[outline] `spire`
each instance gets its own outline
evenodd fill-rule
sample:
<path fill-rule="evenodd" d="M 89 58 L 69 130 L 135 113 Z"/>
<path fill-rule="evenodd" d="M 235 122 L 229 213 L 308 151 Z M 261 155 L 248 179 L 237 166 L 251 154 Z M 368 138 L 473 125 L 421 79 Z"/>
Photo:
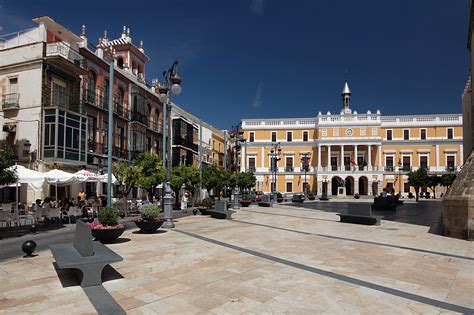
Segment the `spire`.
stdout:
<path fill-rule="evenodd" d="M 350 90 L 346 79 L 341 95 L 342 93 L 342 110 L 345 114 L 349 114 L 352 112 L 350 108 L 351 91 Z"/>

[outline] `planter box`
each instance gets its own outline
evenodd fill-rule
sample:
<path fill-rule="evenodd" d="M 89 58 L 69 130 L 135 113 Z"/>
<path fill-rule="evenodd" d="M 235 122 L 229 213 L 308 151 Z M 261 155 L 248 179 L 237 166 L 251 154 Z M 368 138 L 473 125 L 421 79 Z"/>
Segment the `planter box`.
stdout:
<path fill-rule="evenodd" d="M 252 203 L 251 201 L 247 201 L 241 200 L 240 203 L 242 207 L 250 207 L 248 206 Z"/>
<path fill-rule="evenodd" d="M 121 236 L 125 230 L 125 226 L 121 228 L 103 229 L 91 229 L 92 233 L 92 236 L 98 240 L 104 243 L 109 243 L 114 242 L 117 238 Z"/>
<path fill-rule="evenodd" d="M 199 211 L 202 215 L 210 215 L 210 213 L 208 211 L 209 208 L 205 207 L 197 207 L 197 211 L 198 209 Z"/>
<path fill-rule="evenodd" d="M 164 220 L 160 220 L 158 221 L 135 221 L 136 226 L 140 229 L 141 233 L 154 233 L 161 227 L 164 222 Z"/>

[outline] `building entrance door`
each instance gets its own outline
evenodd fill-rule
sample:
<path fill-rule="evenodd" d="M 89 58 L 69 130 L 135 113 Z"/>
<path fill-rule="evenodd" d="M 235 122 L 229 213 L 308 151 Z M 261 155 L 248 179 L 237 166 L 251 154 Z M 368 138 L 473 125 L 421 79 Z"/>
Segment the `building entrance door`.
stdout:
<path fill-rule="evenodd" d="M 333 171 L 337 170 L 338 161 L 337 157 L 331 157 L 331 166 L 330 170 L 334 170 Z"/>

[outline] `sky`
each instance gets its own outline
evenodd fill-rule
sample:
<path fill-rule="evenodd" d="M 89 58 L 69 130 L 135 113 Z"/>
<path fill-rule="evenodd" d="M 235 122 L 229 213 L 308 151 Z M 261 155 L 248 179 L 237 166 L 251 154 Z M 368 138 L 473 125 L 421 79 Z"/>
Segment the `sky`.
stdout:
<path fill-rule="evenodd" d="M 0 0 L 0 36 L 34 26 L 32 17 L 48 15 L 79 35 L 83 23 L 87 26 L 89 42 L 96 44 L 106 29 L 110 38 L 119 38 L 124 25 L 130 27 L 132 40 L 136 44 L 143 40 L 146 54 L 152 59 L 146 64 L 146 77 L 148 81 L 159 77 L 178 58 L 180 75 L 183 79 L 181 95 L 173 97 L 173 101 L 186 110 L 221 129 L 229 129 L 243 118 L 290 118 L 315 117 L 319 111 L 339 113 L 341 106 L 341 91 L 347 77 L 352 94 L 352 108 L 360 113 L 379 110 L 385 115 L 412 114 L 461 113 L 461 95 L 469 74 L 469 63 L 467 45 L 468 13 L 469 0 L 400 0 L 396 1 L 364 0 L 200 0 L 110 1 Z"/>

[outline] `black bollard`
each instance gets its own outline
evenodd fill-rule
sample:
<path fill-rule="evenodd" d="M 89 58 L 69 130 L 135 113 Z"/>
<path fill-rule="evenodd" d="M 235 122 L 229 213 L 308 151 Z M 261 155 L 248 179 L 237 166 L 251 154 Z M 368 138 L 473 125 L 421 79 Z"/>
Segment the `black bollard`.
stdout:
<path fill-rule="evenodd" d="M 30 229 L 29 229 L 31 233 L 37 233 L 38 229 L 37 225 L 36 224 L 32 224 L 30 227 Z"/>
<path fill-rule="evenodd" d="M 30 240 L 27 240 L 29 241 L 25 241 L 22 245 L 22 251 L 27 255 L 23 257 L 35 257 L 32 254 L 36 248 L 37 246 L 37 245 L 34 241 Z"/>

